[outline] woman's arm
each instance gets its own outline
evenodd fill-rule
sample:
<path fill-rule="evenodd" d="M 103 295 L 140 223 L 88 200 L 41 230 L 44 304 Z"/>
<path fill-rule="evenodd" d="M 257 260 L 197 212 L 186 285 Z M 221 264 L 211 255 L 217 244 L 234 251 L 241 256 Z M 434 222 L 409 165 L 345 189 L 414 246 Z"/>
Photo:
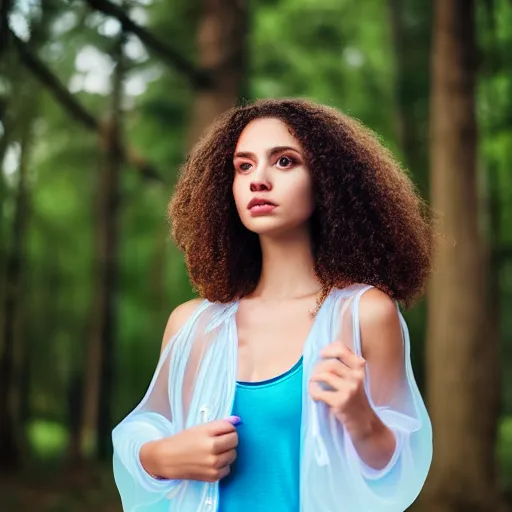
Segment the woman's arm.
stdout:
<path fill-rule="evenodd" d="M 176 307 L 171 313 L 168 319 L 164 332 L 161 345 L 161 350 L 160 354 L 162 354 L 170 340 L 184 325 L 201 303 L 204 300 L 200 298 L 194 298 Z"/>
<path fill-rule="evenodd" d="M 363 462 L 373 469 L 380 470 L 388 465 L 398 447 L 397 438 L 390 428 L 380 419 L 371 403 L 387 403 L 397 399 L 403 386 L 404 352 L 400 323 L 395 304 L 387 295 L 375 288 L 364 294 L 360 302 L 359 317 L 361 334 L 362 356 L 358 355 L 347 346 L 346 340 L 340 339 L 327 346 L 321 353 L 323 361 L 319 363 L 312 377 L 312 383 L 324 382 L 330 387 L 326 390 L 317 385 L 311 386 L 311 394 L 314 399 L 324 401 L 349 434 L 356 450 Z M 365 386 L 368 367 L 371 367 L 372 378 L 369 387 Z"/>
<path fill-rule="evenodd" d="M 180 481 L 159 480 L 150 476 L 143 466 L 140 458 L 144 445 L 175 435 L 177 429 L 169 395 L 170 361 L 173 357 L 179 337 L 179 333 L 199 305 L 199 301 L 195 299 L 179 306 L 171 313 L 164 332 L 160 357 L 158 364 L 146 394 L 138 406 L 123 419 L 113 430 L 112 437 L 114 452 L 114 476 L 123 504 L 123 509 L 129 511 L 141 505 L 159 500 L 178 485 Z"/>
<path fill-rule="evenodd" d="M 161 345 L 160 357 L 171 339 L 183 326 L 203 300 L 196 298 L 188 301 L 176 307 L 171 313 L 165 327 Z M 162 439 L 156 439 L 142 444 L 139 451 L 139 459 L 142 466 L 149 476 L 160 478 L 150 470 L 160 466 L 159 455 L 162 451 L 157 448 Z M 160 391 L 165 393 L 165 389 Z"/>
<path fill-rule="evenodd" d="M 391 404 L 400 400 L 404 390 L 404 362 L 405 358 L 401 327 L 395 303 L 389 296 L 374 287 L 362 295 L 359 308 L 359 314 L 362 356 L 366 362 L 365 367 L 369 377 L 367 390 L 373 404 Z M 400 449 L 396 435 L 379 417 L 373 407 L 369 406 L 360 423 L 354 426 L 350 433 L 355 448 L 362 461 L 372 468 L 380 471 L 391 462 L 395 453 Z"/>
<path fill-rule="evenodd" d="M 309 393 L 318 404 L 314 411 L 320 424 L 315 431 L 322 435 L 316 442 L 325 445 L 318 453 L 323 454 L 317 462 L 327 474 L 318 482 L 324 482 L 328 478 L 336 479 L 336 475 L 344 475 L 336 490 L 332 487 L 332 503 L 338 495 L 350 496 L 346 511 L 375 510 L 390 512 L 402 512 L 413 502 L 424 484 L 432 458 L 432 432 L 430 420 L 413 375 L 410 358 L 410 343 L 407 326 L 394 301 L 381 291 L 369 287 L 363 289 L 349 302 L 342 303 L 339 339 L 322 350 L 322 359 L 313 369 Z"/>

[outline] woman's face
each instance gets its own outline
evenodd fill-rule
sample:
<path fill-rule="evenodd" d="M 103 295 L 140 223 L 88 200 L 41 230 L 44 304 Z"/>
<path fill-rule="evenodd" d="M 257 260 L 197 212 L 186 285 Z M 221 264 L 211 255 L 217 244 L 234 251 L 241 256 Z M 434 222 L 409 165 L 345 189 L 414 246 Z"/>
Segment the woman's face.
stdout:
<path fill-rule="evenodd" d="M 277 118 L 261 118 L 251 122 L 245 127 L 238 140 L 233 159 L 234 171 L 233 193 L 238 213 L 242 222 L 247 229 L 260 235 L 279 235 L 302 227 L 306 228 L 314 209 L 314 203 L 311 178 L 309 171 L 305 164 L 303 151 L 297 139 L 292 136 L 286 124 Z"/>

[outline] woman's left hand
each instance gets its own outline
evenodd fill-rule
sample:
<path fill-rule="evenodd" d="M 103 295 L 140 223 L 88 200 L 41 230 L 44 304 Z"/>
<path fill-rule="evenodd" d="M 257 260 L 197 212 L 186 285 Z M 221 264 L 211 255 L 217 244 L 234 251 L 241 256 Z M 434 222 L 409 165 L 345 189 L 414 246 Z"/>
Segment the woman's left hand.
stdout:
<path fill-rule="evenodd" d="M 376 415 L 369 402 L 364 386 L 366 361 L 354 353 L 340 341 L 335 341 L 324 348 L 321 353 L 323 359 L 314 367 L 309 386 L 309 394 L 314 401 L 321 401 L 327 404 L 334 415 L 345 427 L 353 439 L 368 437 L 372 432 L 375 423 Z"/>

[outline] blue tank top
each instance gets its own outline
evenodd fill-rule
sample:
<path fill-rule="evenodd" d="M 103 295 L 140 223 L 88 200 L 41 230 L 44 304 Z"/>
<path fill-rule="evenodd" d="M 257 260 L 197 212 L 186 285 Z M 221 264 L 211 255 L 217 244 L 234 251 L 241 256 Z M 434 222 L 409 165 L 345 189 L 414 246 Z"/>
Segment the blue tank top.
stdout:
<path fill-rule="evenodd" d="M 232 465 L 230 475 L 220 481 L 220 501 L 219 512 L 295 512 L 299 510 L 300 470 L 300 436 L 302 405 L 302 357 L 292 368 L 285 373 L 272 379 L 253 383 L 238 382 L 236 387 L 233 414 L 241 417 L 243 423 L 237 427 L 239 442 L 236 462 Z"/>

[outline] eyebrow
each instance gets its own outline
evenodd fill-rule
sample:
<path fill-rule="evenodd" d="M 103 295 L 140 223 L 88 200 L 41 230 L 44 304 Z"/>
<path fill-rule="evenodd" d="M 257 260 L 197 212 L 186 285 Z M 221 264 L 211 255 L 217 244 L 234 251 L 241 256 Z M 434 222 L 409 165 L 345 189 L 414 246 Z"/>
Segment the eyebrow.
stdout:
<path fill-rule="evenodd" d="M 277 146 L 272 148 L 267 151 L 267 157 L 271 157 L 277 154 L 288 150 L 292 150 L 300 155 L 301 154 L 299 150 L 293 147 L 289 146 Z M 256 159 L 256 155 L 251 152 L 237 152 L 234 154 L 234 158 L 247 158 Z"/>

